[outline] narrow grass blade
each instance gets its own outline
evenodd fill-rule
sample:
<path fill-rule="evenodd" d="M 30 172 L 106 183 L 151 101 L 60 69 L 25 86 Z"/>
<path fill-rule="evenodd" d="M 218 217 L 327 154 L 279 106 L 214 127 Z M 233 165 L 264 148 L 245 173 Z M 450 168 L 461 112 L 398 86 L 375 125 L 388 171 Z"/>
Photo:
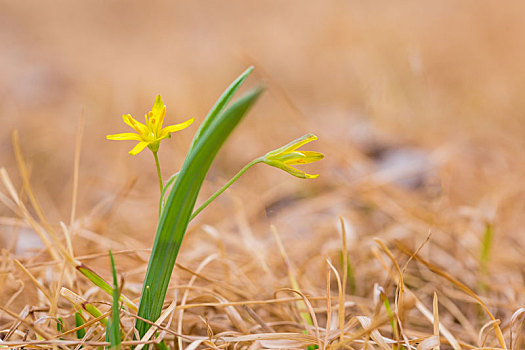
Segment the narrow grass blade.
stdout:
<path fill-rule="evenodd" d="M 119 313 L 120 309 L 119 304 L 119 293 L 118 282 L 114 259 L 110 249 L 109 254 L 111 263 L 113 279 L 113 290 L 112 311 L 112 315 L 108 324 L 106 334 L 106 340 L 110 342 L 110 349 L 118 350 L 121 349 L 120 324 L 120 317 Z"/>
<path fill-rule="evenodd" d="M 354 268 L 350 262 L 349 256 L 347 253 L 347 258 L 345 261 L 344 257 L 344 253 L 342 250 L 340 253 L 340 260 L 343 271 L 346 269 L 347 278 L 347 282 L 346 287 L 348 288 L 348 292 L 351 294 L 355 294 L 357 286 L 356 283 Z"/>
<path fill-rule="evenodd" d="M 56 326 L 57 328 L 57 332 L 62 333 L 64 330 L 64 326 L 63 319 L 59 317 L 57 320 Z"/>
<path fill-rule="evenodd" d="M 81 311 L 75 313 L 75 328 L 81 327 L 85 323 L 81 315 L 80 316 Z M 84 328 L 83 328 L 76 330 L 76 335 L 78 339 L 83 339 L 84 335 L 85 337 L 86 332 Z"/>
<path fill-rule="evenodd" d="M 167 289 L 178 252 L 197 199 L 202 184 L 212 162 L 221 146 L 262 92 L 262 88 L 256 88 L 247 93 L 226 110 L 213 118 L 206 121 L 197 134 L 172 189 L 160 218 L 150 259 L 143 287 L 143 299 L 145 294 L 149 295 L 150 302 L 146 303 L 141 300 L 138 313 L 139 317 L 154 321 L 160 316 Z M 145 322 L 138 320 L 136 326 L 140 336 L 144 335 L 151 326 Z"/>
<path fill-rule="evenodd" d="M 107 320 L 103 313 L 95 306 L 77 294 L 66 288 L 62 287 L 60 291 L 61 296 L 62 296 L 69 301 L 78 308 L 86 311 L 95 318 L 98 319 L 101 324 L 105 327 L 107 327 Z"/>
<path fill-rule="evenodd" d="M 156 349 L 159 350 L 169 350 L 169 349 L 165 343 L 166 342 L 162 341 L 158 344 L 156 344 Z"/>
<path fill-rule="evenodd" d="M 489 288 L 486 282 L 489 276 L 490 256 L 492 248 L 494 232 L 494 226 L 490 223 L 486 223 L 485 231 L 482 238 L 480 256 L 479 260 L 480 264 L 480 273 L 482 277 L 478 281 L 478 287 L 480 291 L 487 292 Z"/>
<path fill-rule="evenodd" d="M 81 265 L 76 266 L 76 269 L 102 290 L 110 295 L 113 295 L 114 291 L 113 287 L 101 277 L 94 271 L 82 263 Z M 122 302 L 130 309 L 136 311 L 137 307 L 131 300 L 121 293 L 118 299 Z"/>
<path fill-rule="evenodd" d="M 64 323 L 62 318 L 60 317 L 58 317 L 56 326 L 57 328 L 57 332 L 59 333 L 63 333 L 64 331 Z M 58 339 L 63 340 L 63 338 L 61 337 Z"/>
<path fill-rule="evenodd" d="M 388 299 L 385 294 L 384 295 L 381 291 L 380 296 L 380 297 L 383 302 L 385 309 L 390 320 L 390 325 L 393 333 L 397 341 L 397 334 L 398 334 L 396 325 L 395 321 L 395 317 L 391 307 Z M 397 345 L 394 345 L 394 348 L 397 348 Z"/>
<path fill-rule="evenodd" d="M 85 310 L 95 318 L 100 318 L 100 322 L 102 326 L 107 327 L 107 318 L 105 317 L 102 318 L 104 315 L 99 309 L 92 304 L 87 302 L 82 305 L 82 306 L 84 310 Z"/>
<path fill-rule="evenodd" d="M 481 244 L 480 263 L 481 267 L 481 271 L 484 275 L 488 275 L 488 268 L 490 260 L 490 255 L 493 241 L 494 231 L 494 227 L 491 223 L 487 223 Z"/>

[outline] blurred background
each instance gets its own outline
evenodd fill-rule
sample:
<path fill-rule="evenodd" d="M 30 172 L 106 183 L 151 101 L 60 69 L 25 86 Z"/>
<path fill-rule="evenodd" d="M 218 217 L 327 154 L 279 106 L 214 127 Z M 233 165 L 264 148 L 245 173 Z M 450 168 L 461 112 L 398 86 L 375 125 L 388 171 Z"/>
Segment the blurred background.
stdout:
<path fill-rule="evenodd" d="M 19 130 L 20 144 L 31 175 L 31 184 L 49 220 L 54 224 L 70 219 L 76 133 L 80 120 L 84 117 L 76 217 L 83 228 L 138 248 L 148 248 L 153 240 L 159 195 L 153 157 L 147 150 L 133 157 L 127 153 L 135 143 L 105 140 L 107 134 L 132 131 L 120 119 L 126 112 L 141 120 L 159 93 L 167 106 L 166 124 L 175 124 L 195 116 L 196 124 L 163 142 L 159 153 L 165 179 L 178 170 L 198 124 L 228 84 L 251 64 L 256 68 L 246 87 L 264 84 L 268 90 L 222 149 L 204 185 L 200 201 L 206 198 L 247 162 L 306 133 L 316 133 L 320 139 L 304 148 L 324 152 L 327 158 L 303 169 L 320 175 L 317 180 L 305 181 L 261 164 L 250 171 L 228 192 L 201 214 L 197 222 L 233 232 L 249 227 L 264 241 L 271 223 L 297 244 L 309 245 L 307 238 L 324 232 L 338 239 L 333 230 L 339 214 L 350 220 L 354 237 L 380 235 L 389 223 L 405 220 L 408 211 L 419 219 L 418 233 L 424 238 L 429 227 L 443 226 L 454 232 L 447 244 L 457 244 L 466 227 L 476 231 L 484 221 L 497 222 L 499 232 L 505 232 L 512 247 L 521 247 L 524 167 L 525 13 L 521 1 L 368 1 L 168 1 L 51 1 L 0 1 L 0 165 L 6 168 L 16 186 L 21 186 L 11 141 L 12 130 Z M 3 223 L 3 246 L 13 246 L 12 227 Z M 76 248 L 82 252 L 101 251 L 95 239 Z M 450 229 L 448 218 L 460 216 L 460 229 Z M 15 215 L 6 207 L 0 207 L 3 218 Z M 371 217 L 362 214 L 375 208 L 381 214 Z M 474 237 L 463 242 L 468 247 Z"/>

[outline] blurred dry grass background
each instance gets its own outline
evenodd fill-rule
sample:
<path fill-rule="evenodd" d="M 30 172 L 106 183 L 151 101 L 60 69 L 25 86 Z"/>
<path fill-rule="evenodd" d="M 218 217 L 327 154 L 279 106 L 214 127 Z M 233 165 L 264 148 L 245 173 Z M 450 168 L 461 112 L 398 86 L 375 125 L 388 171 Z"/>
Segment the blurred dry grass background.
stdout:
<path fill-rule="evenodd" d="M 321 174 L 317 181 L 301 181 L 277 170 L 257 166 L 200 216 L 186 238 L 178 262 L 193 269 L 209 254 L 229 252 L 223 258 L 239 268 L 231 283 L 251 283 L 244 298 L 268 299 L 276 288 L 288 287 L 285 270 L 268 227 L 275 225 L 292 260 L 300 267 L 302 287 L 314 296 L 325 292 L 326 256 L 336 261 L 340 247 L 338 215 L 346 219 L 356 284 L 353 296 L 371 299 L 374 281 L 391 287 L 388 273 L 376 259 L 373 237 L 378 237 L 394 248 L 396 238 L 414 249 L 432 232 L 431 240 L 420 253 L 460 280 L 482 294 L 509 331 L 510 315 L 523 304 L 523 211 L 525 207 L 524 164 L 525 9 L 520 1 L 404 1 L 400 2 L 300 1 L 102 1 L 74 2 L 59 0 L 51 2 L 0 1 L 0 166 L 5 167 L 18 188 L 22 188 L 11 146 L 11 131 L 19 129 L 21 146 L 30 171 L 32 186 L 51 224 L 70 220 L 75 134 L 81 115 L 85 118 L 81 155 L 76 223 L 72 228 L 76 255 L 103 253 L 108 249 L 149 249 L 155 230 L 158 194 L 153 159 L 148 152 L 132 157 L 127 154 L 133 143 L 105 141 L 105 134 L 127 131 L 120 116 L 127 112 L 138 118 L 150 108 L 156 94 L 161 94 L 167 106 L 166 123 L 173 124 L 194 116 L 199 123 L 226 85 L 250 64 L 257 67 L 248 84 L 263 80 L 268 90 L 221 151 L 204 186 L 202 199 L 209 195 L 248 161 L 309 131 L 321 139 L 308 147 L 326 153 L 326 159 L 309 167 L 308 172 Z M 435 289 L 456 301 L 466 318 L 443 316 L 462 341 L 473 344 L 482 325 L 487 321 L 477 308 L 414 262 L 411 284 L 427 302 Z M 47 259 L 36 253 L 40 243 L 9 208 L 0 205 L 0 234 L 2 246 L 32 263 Z M 178 169 L 197 125 L 163 143 L 159 153 L 165 178 Z M 146 265 L 137 265 L 135 257 L 117 257 L 118 269 L 126 275 L 127 285 L 136 293 Z M 488 275 L 480 272 L 480 243 L 487 223 L 496 228 Z M 33 304 L 30 283 L 12 307 L 17 313 L 23 305 Z M 107 259 L 91 262 L 104 276 L 110 276 Z M 195 316 L 196 331 L 188 325 L 185 334 L 203 332 L 203 321 Z M 235 327 L 219 317 L 216 332 Z M 174 278 L 182 285 L 189 277 L 179 270 Z M 282 310 L 260 316 L 279 320 Z M 224 277 L 225 272 L 217 266 L 208 274 Z M 22 279 L 20 272 L 6 267 L 5 272 Z M 423 332 L 424 327 L 416 322 L 408 327 Z M 398 250 L 396 257 L 406 262 L 406 257 Z"/>

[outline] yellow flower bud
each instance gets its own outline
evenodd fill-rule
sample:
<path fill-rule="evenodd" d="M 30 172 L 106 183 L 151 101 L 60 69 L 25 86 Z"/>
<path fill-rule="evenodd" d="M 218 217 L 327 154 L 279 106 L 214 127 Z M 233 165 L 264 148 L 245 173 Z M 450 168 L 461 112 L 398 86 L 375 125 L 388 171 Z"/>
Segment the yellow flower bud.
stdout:
<path fill-rule="evenodd" d="M 311 151 L 297 151 L 298 148 L 307 143 L 318 139 L 314 134 L 307 134 L 278 149 L 267 153 L 262 159 L 264 163 L 281 169 L 296 177 L 307 179 L 319 177 L 315 175 L 308 174 L 303 171 L 296 169 L 291 165 L 305 164 L 314 162 L 322 159 L 325 157 L 322 153 Z"/>

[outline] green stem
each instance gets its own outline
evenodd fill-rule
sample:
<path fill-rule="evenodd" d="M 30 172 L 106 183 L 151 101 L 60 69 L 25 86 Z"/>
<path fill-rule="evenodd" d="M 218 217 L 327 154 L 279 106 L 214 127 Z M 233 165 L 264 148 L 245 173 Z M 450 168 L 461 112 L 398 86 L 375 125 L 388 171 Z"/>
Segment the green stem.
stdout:
<path fill-rule="evenodd" d="M 176 181 L 179 172 L 177 172 L 169 178 L 161 193 L 160 199 L 159 202 L 159 218 L 161 217 L 162 211 L 164 207 L 164 199 L 166 195 L 166 191 L 169 191 L 170 185 L 171 187 L 175 180 Z"/>
<path fill-rule="evenodd" d="M 153 152 L 154 158 L 155 160 L 158 177 L 160 189 L 160 193 L 162 194 L 163 190 L 163 183 L 161 173 L 160 165 L 159 160 L 157 154 L 157 152 Z"/>
<path fill-rule="evenodd" d="M 263 157 L 260 157 L 253 160 L 244 167 L 227 183 L 217 191 L 205 202 L 196 210 L 193 213 L 190 218 L 190 222 L 194 218 L 214 200 L 233 184 L 237 179 L 241 176 L 251 167 L 256 164 L 264 161 Z"/>

